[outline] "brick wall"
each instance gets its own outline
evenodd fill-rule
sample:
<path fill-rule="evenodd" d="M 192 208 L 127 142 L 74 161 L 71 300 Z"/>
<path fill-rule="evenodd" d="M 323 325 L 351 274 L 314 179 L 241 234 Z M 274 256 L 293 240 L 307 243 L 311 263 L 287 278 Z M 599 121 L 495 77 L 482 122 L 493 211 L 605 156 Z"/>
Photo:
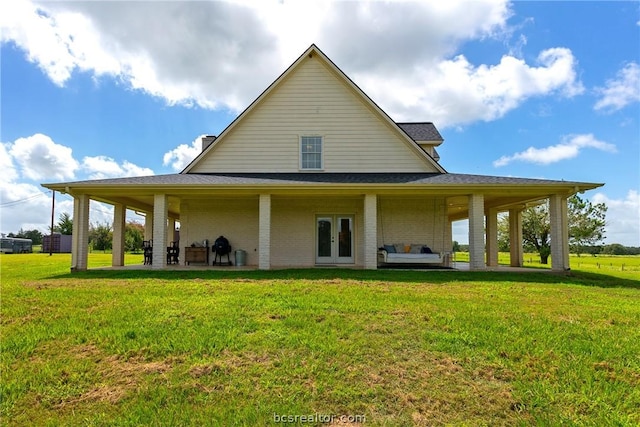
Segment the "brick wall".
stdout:
<path fill-rule="evenodd" d="M 270 263 L 272 267 L 311 267 L 315 265 L 316 219 L 317 215 L 354 215 L 354 266 L 364 267 L 364 197 L 321 197 L 311 198 L 271 196 Z M 195 199 L 182 201 L 181 215 L 180 248 L 208 239 L 210 244 L 220 235 L 227 237 L 233 248 L 247 250 L 247 265 L 257 266 L 259 262 L 259 196 L 247 198 L 204 200 Z M 387 243 L 425 244 L 438 252 L 451 250 L 451 229 L 446 217 L 444 198 L 419 198 L 379 197 L 377 205 L 377 246 Z"/>
<path fill-rule="evenodd" d="M 315 266 L 316 225 L 316 215 L 346 214 L 354 216 L 354 225 L 355 265 L 362 267 L 364 250 L 363 215 L 362 216 L 363 198 L 333 198 L 329 197 L 305 199 L 289 198 L 272 198 L 271 261 L 273 267 L 298 266 Z"/>
<path fill-rule="evenodd" d="M 426 244 L 435 252 L 451 251 L 451 234 L 449 223 L 446 216 L 445 203 L 445 198 L 426 198 L 378 197 L 378 247 L 387 244 L 403 243 L 407 245 L 414 244 Z"/>
<path fill-rule="evenodd" d="M 209 247 L 222 234 L 229 240 L 233 250 L 242 249 L 247 252 L 247 265 L 258 265 L 258 196 L 250 198 L 236 198 L 208 200 L 184 200 L 181 205 L 180 254 L 180 262 L 183 263 L 184 247 L 189 246 L 195 242 L 202 243 L 205 239 L 209 241 Z M 210 251 L 209 255 L 211 262 L 213 255 Z M 233 252 L 231 258 L 233 262 Z"/>

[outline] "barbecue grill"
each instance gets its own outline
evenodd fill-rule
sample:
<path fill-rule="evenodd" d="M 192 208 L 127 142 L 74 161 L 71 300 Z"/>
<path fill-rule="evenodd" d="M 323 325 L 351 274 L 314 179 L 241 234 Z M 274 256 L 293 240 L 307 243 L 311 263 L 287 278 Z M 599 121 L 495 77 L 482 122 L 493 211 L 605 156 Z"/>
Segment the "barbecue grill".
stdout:
<path fill-rule="evenodd" d="M 227 261 L 228 265 L 233 265 L 230 259 L 230 255 L 232 248 L 229 243 L 228 239 L 223 236 L 219 236 L 215 241 L 212 246 L 212 250 L 215 254 L 212 266 L 215 265 L 217 260 L 221 266 L 222 262 L 222 257 L 226 255 L 227 257 Z"/>

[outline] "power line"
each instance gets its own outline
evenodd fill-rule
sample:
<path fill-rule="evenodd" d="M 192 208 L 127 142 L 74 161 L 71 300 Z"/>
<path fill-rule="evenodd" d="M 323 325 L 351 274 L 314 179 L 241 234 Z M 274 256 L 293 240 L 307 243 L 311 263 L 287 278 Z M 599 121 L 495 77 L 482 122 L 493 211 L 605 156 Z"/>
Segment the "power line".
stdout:
<path fill-rule="evenodd" d="M 40 193 L 21 199 L 4 203 L 0 204 L 0 207 L 4 207 L 13 206 L 33 199 L 44 196 L 51 193 L 50 191 L 46 193 Z"/>

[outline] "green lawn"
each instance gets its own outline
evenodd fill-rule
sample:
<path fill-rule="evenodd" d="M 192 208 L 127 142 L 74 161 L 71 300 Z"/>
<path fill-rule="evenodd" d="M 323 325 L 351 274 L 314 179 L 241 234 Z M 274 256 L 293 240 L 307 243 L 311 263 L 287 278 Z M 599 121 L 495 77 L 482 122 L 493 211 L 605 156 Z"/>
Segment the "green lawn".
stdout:
<path fill-rule="evenodd" d="M 553 425 L 634 426 L 640 424 L 640 257 L 618 258 L 620 268 L 593 267 L 585 255 L 579 268 L 574 257 L 570 276 L 535 270 L 529 273 L 340 270 L 334 269 L 267 271 L 202 271 L 96 270 L 69 275 L 70 255 L 1 255 L 1 413 L 3 425 L 243 425 L 250 426 L 275 425 L 280 416 L 313 415 L 322 421 L 335 414 L 334 425 L 360 425 L 339 423 L 339 416 L 365 416 L 364 425 Z M 110 264 L 110 255 L 93 253 L 89 259 L 90 267 Z M 127 255 L 126 263 L 142 263 L 141 255 Z"/>

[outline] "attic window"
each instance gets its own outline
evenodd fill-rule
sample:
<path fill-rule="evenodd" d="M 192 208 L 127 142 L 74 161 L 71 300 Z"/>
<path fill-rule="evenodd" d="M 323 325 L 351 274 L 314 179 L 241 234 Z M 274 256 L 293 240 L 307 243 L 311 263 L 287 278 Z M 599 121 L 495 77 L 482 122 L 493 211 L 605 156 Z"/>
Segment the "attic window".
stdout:
<path fill-rule="evenodd" d="M 322 159 L 322 146 L 323 138 L 320 136 L 302 136 L 300 139 L 300 168 L 304 170 L 320 170 L 323 168 Z"/>

